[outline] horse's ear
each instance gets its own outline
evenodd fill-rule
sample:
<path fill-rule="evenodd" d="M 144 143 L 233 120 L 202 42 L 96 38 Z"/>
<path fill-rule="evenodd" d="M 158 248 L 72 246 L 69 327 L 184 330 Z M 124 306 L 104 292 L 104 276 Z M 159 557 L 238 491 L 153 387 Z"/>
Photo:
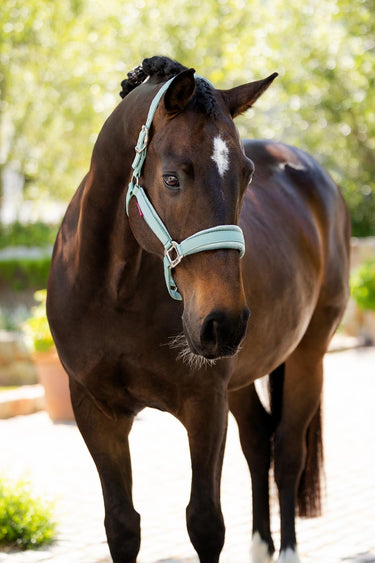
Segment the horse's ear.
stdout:
<path fill-rule="evenodd" d="M 166 92 L 164 98 L 164 107 L 168 113 L 176 113 L 184 110 L 187 104 L 194 94 L 195 88 L 195 69 L 191 68 L 180 73 L 176 76 Z"/>
<path fill-rule="evenodd" d="M 251 107 L 258 98 L 263 94 L 278 75 L 278 73 L 274 73 L 265 79 L 256 81 L 246 84 L 227 90 L 221 90 L 222 95 L 229 110 L 233 118 L 234 118 L 244 112 Z"/>

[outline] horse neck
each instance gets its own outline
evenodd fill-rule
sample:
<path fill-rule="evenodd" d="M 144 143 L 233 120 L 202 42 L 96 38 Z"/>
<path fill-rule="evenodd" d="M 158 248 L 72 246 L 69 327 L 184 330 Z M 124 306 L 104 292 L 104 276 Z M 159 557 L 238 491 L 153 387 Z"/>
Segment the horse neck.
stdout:
<path fill-rule="evenodd" d="M 79 266 L 80 277 L 84 276 L 90 281 L 95 280 L 96 286 L 107 287 L 111 293 L 117 295 L 126 275 L 129 292 L 136 280 L 142 252 L 131 231 L 125 208 L 126 188 L 131 175 L 131 164 L 134 157 L 134 147 L 136 140 L 136 134 L 126 136 L 127 127 L 121 103 L 105 123 L 94 148 L 90 171 L 81 187 L 77 198 L 78 210 L 75 251 Z"/>

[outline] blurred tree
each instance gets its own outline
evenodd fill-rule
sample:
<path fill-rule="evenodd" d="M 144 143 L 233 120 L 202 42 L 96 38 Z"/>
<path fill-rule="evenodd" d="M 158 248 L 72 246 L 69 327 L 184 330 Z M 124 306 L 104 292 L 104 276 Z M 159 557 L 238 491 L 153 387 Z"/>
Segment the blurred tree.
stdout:
<path fill-rule="evenodd" d="M 0 4 L 0 101 L 1 137 L 0 166 L 10 166 L 23 174 L 29 196 L 49 193 L 52 198 L 69 199 L 88 167 L 92 145 L 103 121 L 116 103 L 120 80 L 145 57 L 155 54 L 166 54 L 195 69 L 221 88 L 263 77 L 276 69 L 281 75 L 259 104 L 237 122 L 243 136 L 276 138 L 300 146 L 313 153 L 330 171 L 343 188 L 352 213 L 354 233 L 360 235 L 375 234 L 375 111 L 375 24 L 373 0 L 307 0 L 302 4 L 286 0 L 191 0 L 54 0 L 8 0 Z"/>
<path fill-rule="evenodd" d="M 95 90 L 96 74 L 102 74 L 102 66 L 93 55 L 98 37 L 90 21 L 88 10 L 83 10 L 83 3 L 76 0 L 50 2 L 46 0 L 8 0 L 1 3 L 0 46 L 0 79 L 1 91 L 0 106 L 2 155 L 1 166 L 7 166 L 23 175 L 28 196 L 37 196 L 44 191 L 49 191 L 52 197 L 67 198 L 72 194 L 72 185 L 78 182 L 88 162 L 87 140 L 99 126 L 101 119 L 93 106 L 89 91 L 101 95 L 100 91 Z M 110 106 L 115 101 L 112 95 Z"/>

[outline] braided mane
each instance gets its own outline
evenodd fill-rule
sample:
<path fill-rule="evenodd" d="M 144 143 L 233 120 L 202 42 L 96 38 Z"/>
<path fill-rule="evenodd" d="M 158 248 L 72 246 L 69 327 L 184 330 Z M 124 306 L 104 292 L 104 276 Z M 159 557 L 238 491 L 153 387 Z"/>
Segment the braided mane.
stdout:
<path fill-rule="evenodd" d="M 165 56 L 155 56 L 143 60 L 142 64 L 127 74 L 128 78 L 123 80 L 121 84 L 122 89 L 120 93 L 121 98 L 125 98 L 127 94 L 142 83 L 148 77 L 156 76 L 167 80 L 178 74 L 188 68 L 181 64 Z M 212 117 L 216 117 L 218 109 L 212 86 L 205 79 L 196 78 L 196 91 L 193 99 L 194 107 L 200 111 Z"/>

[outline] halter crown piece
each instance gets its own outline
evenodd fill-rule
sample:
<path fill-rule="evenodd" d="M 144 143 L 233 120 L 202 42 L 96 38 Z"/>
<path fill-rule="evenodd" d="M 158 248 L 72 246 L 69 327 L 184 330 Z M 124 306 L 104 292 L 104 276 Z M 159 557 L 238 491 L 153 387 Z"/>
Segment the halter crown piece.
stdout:
<path fill-rule="evenodd" d="M 207 250 L 222 249 L 235 249 L 239 251 L 241 259 L 245 252 L 245 243 L 242 229 L 235 225 L 222 225 L 203 230 L 196 233 L 179 243 L 175 242 L 172 238 L 143 189 L 138 183 L 146 156 L 148 141 L 148 134 L 157 108 L 162 97 L 174 79 L 174 77 L 163 84 L 151 103 L 145 125 L 142 126 L 135 149 L 136 154 L 132 164 L 133 172 L 132 178 L 129 184 L 126 200 L 126 211 L 129 216 L 129 204 L 132 197 L 136 198 L 139 209 L 145 221 L 164 247 L 164 273 L 166 285 L 169 293 L 172 298 L 180 301 L 182 298 L 172 276 L 172 269 L 176 267 L 185 256 Z"/>

